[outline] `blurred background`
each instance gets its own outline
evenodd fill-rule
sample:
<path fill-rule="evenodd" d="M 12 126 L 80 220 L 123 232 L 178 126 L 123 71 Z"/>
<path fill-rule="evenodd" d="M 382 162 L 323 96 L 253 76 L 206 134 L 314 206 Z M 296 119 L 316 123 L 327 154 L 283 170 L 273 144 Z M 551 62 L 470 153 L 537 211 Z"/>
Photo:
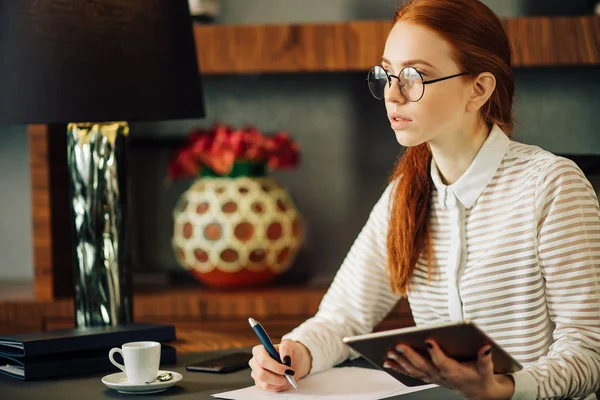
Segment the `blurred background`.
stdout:
<path fill-rule="evenodd" d="M 306 224 L 306 240 L 296 260 L 280 281 L 321 285 L 330 282 L 384 187 L 396 159 L 402 152 L 388 123 L 383 104 L 370 97 L 365 80 L 366 72 L 337 73 L 233 74 L 202 76 L 207 116 L 201 120 L 174 121 L 154 123 L 132 123 L 129 156 L 129 175 L 134 277 L 136 284 L 168 284 L 174 282 L 197 284 L 176 261 L 171 245 L 173 233 L 173 210 L 179 197 L 189 186 L 190 182 L 167 183 L 167 166 L 174 152 L 193 127 L 209 127 L 215 120 L 237 127 L 251 123 L 264 132 L 286 131 L 299 143 L 302 153 L 302 163 L 298 169 L 274 174 L 275 179 L 289 191 Z M 540 146 L 547 150 L 584 161 L 586 174 L 596 189 L 600 192 L 600 172 L 596 167 L 600 162 L 600 76 L 597 67 L 569 66 L 568 67 L 516 68 L 515 140 Z M 0 281 L 29 282 L 33 280 L 31 196 L 28 144 L 25 126 L 1 126 L 0 134 Z M 217 13 L 197 18 L 200 23 L 247 25 L 251 24 L 340 22 L 358 20 L 391 20 L 399 1 L 393 0 L 219 0 Z M 502 17 L 546 15 L 588 15 L 594 13 L 595 1 L 485 0 L 486 4 Z"/>

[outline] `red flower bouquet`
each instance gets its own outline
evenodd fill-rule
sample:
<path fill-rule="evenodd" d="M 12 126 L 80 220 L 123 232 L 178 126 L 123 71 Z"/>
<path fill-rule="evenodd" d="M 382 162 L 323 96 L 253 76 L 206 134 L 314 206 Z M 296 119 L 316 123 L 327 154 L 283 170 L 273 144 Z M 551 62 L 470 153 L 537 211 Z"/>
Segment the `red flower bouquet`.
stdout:
<path fill-rule="evenodd" d="M 283 131 L 278 132 L 272 135 L 266 135 L 252 127 L 235 130 L 229 126 L 221 124 L 216 124 L 209 129 L 198 128 L 191 131 L 185 143 L 176 153 L 169 165 L 169 178 L 173 181 L 185 178 L 195 178 L 202 172 L 209 172 L 214 175 L 225 176 L 230 175 L 235 165 L 239 163 L 244 163 L 266 167 L 272 170 L 292 169 L 298 166 L 300 158 L 299 145 Z"/>

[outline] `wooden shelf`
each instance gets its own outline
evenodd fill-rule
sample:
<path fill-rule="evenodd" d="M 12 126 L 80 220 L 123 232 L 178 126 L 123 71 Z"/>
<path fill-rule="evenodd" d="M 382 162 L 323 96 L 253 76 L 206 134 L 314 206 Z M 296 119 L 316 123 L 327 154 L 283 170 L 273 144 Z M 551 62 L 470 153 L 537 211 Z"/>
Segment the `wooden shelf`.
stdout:
<path fill-rule="evenodd" d="M 357 21 L 344 23 L 282 25 L 251 25 L 247 26 L 225 25 L 204 25 L 196 24 L 194 28 L 201 73 L 205 75 L 232 74 L 336 72 L 351 71 L 366 71 L 371 66 L 380 62 L 387 35 L 393 24 L 389 21 Z M 513 67 L 580 66 L 600 65 L 600 16 L 578 16 L 574 17 L 541 17 L 507 18 L 503 22 L 513 49 Z"/>

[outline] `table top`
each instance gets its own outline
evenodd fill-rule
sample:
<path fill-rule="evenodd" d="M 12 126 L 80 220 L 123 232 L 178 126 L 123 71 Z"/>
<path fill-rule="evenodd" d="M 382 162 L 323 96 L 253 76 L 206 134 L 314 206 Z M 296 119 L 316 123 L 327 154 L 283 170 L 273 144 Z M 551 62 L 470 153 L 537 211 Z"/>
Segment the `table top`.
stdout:
<path fill-rule="evenodd" d="M 0 391 L 3 399 L 37 400 L 52 399 L 84 399 L 88 400 L 105 399 L 133 399 L 135 395 L 123 394 L 107 387 L 101 382 L 101 378 L 110 373 L 101 373 L 79 377 L 34 381 L 23 381 L 0 375 Z M 248 368 L 240 371 L 226 374 L 217 374 L 185 371 L 185 365 L 197 361 L 234 351 L 239 349 L 224 350 L 196 353 L 178 354 L 178 365 L 161 367 L 162 370 L 175 371 L 183 374 L 183 379 L 174 386 L 161 393 L 143 395 L 145 399 L 173 399 L 214 400 L 213 394 L 243 388 L 254 384 Z M 442 388 L 434 388 L 389 399 L 416 400 L 434 399 L 439 400 L 455 400 L 461 398 L 446 389 Z M 356 360 L 343 365 L 368 366 L 364 360 Z M 250 351 L 249 346 L 243 349 Z"/>

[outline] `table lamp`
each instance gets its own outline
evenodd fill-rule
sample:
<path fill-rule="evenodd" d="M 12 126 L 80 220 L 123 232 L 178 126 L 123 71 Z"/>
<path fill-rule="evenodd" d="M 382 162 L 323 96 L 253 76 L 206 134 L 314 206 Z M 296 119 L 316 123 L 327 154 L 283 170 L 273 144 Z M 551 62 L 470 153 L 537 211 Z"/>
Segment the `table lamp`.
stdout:
<path fill-rule="evenodd" d="M 67 156 L 66 160 L 69 177 L 69 195 L 73 241 L 75 326 L 109 326 L 132 322 L 133 304 L 131 270 L 127 234 L 126 152 L 129 129 L 127 122 L 195 118 L 204 117 L 204 103 L 191 21 L 187 0 L 0 0 L 0 124 L 67 124 L 66 135 Z"/>

